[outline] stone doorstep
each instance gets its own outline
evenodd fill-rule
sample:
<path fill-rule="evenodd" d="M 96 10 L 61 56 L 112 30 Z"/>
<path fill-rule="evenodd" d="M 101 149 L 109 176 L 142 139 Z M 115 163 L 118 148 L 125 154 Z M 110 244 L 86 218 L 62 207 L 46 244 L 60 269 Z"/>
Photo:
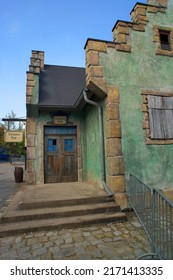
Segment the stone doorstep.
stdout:
<path fill-rule="evenodd" d="M 19 208 L 20 210 L 35 209 L 42 208 L 59 207 L 70 206 L 86 204 L 101 203 L 109 202 L 114 201 L 114 198 L 107 198 L 107 196 L 103 195 L 105 196 L 89 197 L 85 197 L 69 199 L 64 199 L 60 198 L 55 200 L 43 199 L 45 200 L 39 199 L 33 199 L 21 200 L 19 203 Z"/>
<path fill-rule="evenodd" d="M 99 213 L 111 213 L 120 211 L 120 207 L 114 202 L 110 202 L 106 203 L 101 203 L 78 205 L 61 207 L 57 207 L 33 209 L 25 210 L 18 210 L 10 212 L 10 211 L 1 217 L 1 223 L 19 222 L 33 220 L 38 220 L 42 219 L 59 218 L 77 216 L 89 215 Z"/>
<path fill-rule="evenodd" d="M 33 232 L 43 230 L 62 229 L 67 228 L 71 228 L 82 227 L 90 225 L 98 224 L 103 223 L 110 223 L 123 222 L 127 220 L 126 214 L 124 213 L 118 212 L 116 213 L 104 213 L 91 215 L 79 216 L 62 218 L 54 219 L 45 219 L 33 221 L 18 222 L 12 223 L 7 223 L 1 224 L 0 231 L 0 237 L 8 236 L 10 235 L 22 233 Z"/>
<path fill-rule="evenodd" d="M 126 214 L 121 212 L 119 206 L 115 202 L 114 198 L 108 198 L 103 190 L 97 189 L 91 187 L 87 188 L 87 185 L 84 189 L 82 184 L 73 184 L 71 185 L 67 184 L 65 189 L 61 187 L 65 185 L 58 185 L 44 186 L 40 188 L 27 188 L 17 193 L 3 213 L 1 218 L 0 231 L 0 236 L 11 235 L 18 233 L 23 233 L 44 230 L 80 227 L 87 225 L 89 225 L 101 223 L 120 222 L 127 220 Z M 73 191 L 72 195 L 68 198 L 72 191 Z"/>

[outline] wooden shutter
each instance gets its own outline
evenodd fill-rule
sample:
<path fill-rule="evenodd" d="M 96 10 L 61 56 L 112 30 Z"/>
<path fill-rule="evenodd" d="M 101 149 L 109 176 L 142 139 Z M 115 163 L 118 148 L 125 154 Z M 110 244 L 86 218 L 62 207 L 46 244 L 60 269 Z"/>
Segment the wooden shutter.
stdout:
<path fill-rule="evenodd" d="M 150 134 L 152 139 L 173 139 L 173 97 L 169 97 L 157 96 L 148 95 L 148 100 L 149 116 L 150 130 Z"/>

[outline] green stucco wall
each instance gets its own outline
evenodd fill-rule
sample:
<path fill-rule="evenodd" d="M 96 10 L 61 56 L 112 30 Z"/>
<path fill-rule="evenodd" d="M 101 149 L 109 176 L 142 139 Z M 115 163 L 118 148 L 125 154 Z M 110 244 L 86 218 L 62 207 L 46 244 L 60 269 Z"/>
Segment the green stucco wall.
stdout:
<path fill-rule="evenodd" d="M 173 2 L 169 1 L 167 13 L 147 14 L 149 19 L 144 32 L 135 31 L 131 30 L 130 37 L 132 49 L 130 53 L 118 51 L 112 48 L 108 48 L 107 53 L 100 53 L 100 64 L 104 69 L 104 74 L 108 85 L 118 85 L 120 92 L 120 113 L 122 136 L 122 147 L 125 166 L 125 176 L 128 189 L 129 176 L 131 172 L 149 185 L 159 188 L 173 188 L 173 144 L 167 145 L 146 145 L 145 140 L 145 130 L 143 130 L 143 114 L 141 110 L 142 102 L 141 90 L 144 89 L 154 90 L 161 89 L 169 91 L 173 91 L 173 57 L 164 56 L 155 54 L 156 45 L 153 41 L 153 25 L 165 27 L 173 28 Z"/>
<path fill-rule="evenodd" d="M 85 110 L 84 108 L 83 129 L 83 164 L 84 170 L 83 174 L 84 176 L 84 180 L 89 180 L 94 182 L 99 183 L 101 179 L 101 162 L 100 157 L 101 159 L 100 150 L 100 145 L 99 130 L 98 109 L 95 107 L 91 105 L 86 105 Z"/>
<path fill-rule="evenodd" d="M 83 133 L 82 137 L 83 139 L 82 143 L 83 151 L 83 179 L 86 180 L 93 182 L 91 183 L 96 183 L 97 185 L 101 185 L 102 170 L 101 143 L 101 136 L 100 132 L 99 115 L 98 108 L 95 106 L 88 104 L 87 103 L 83 111 L 83 130 L 82 128 Z M 102 106 L 103 119 L 104 127 L 103 137 L 105 138 L 106 133 L 105 130 L 105 103 L 100 101 L 97 98 L 93 99 L 92 97 L 92 100 L 98 103 Z"/>

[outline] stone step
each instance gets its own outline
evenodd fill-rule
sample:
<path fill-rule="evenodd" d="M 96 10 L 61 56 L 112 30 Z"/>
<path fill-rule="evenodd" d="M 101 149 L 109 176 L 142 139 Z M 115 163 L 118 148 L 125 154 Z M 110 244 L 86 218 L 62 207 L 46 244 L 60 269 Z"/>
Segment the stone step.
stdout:
<path fill-rule="evenodd" d="M 21 221 L 38 220 L 42 219 L 59 218 L 66 217 L 89 215 L 97 213 L 108 213 L 120 211 L 120 207 L 114 202 L 104 202 L 106 203 L 87 204 L 61 207 L 41 208 L 37 209 L 19 210 L 7 212 L 4 213 L 1 218 L 1 223 L 19 222 Z"/>
<path fill-rule="evenodd" d="M 125 213 L 119 212 L 115 213 L 102 213 L 90 215 L 78 216 L 73 217 L 57 218 L 45 219 L 30 221 L 19 222 L 9 223 L 2 223 L 0 226 L 0 237 L 16 234 L 23 233 L 34 232 L 32 231 L 49 230 L 67 228 L 81 227 L 90 225 L 94 224 L 105 223 L 109 223 L 122 222 L 127 220 Z"/>
<path fill-rule="evenodd" d="M 109 198 L 104 195 L 105 196 L 89 197 L 85 197 L 74 199 L 63 199 L 49 200 L 48 198 L 45 200 L 34 200 L 34 198 L 31 199 L 33 200 L 21 201 L 20 201 L 19 205 L 19 209 L 24 210 L 28 209 L 32 209 L 56 207 L 60 207 L 69 206 L 86 204 L 99 203 L 109 202 L 114 201 L 114 198 Z"/>

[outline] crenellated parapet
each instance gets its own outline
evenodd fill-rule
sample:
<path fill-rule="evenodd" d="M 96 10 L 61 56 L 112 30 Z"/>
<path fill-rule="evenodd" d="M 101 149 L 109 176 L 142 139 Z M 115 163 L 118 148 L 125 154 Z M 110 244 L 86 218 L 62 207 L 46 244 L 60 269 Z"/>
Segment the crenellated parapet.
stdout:
<path fill-rule="evenodd" d="M 147 3 L 151 5 L 159 6 L 163 7 L 167 7 L 167 2 L 169 1 L 165 0 L 147 0 Z"/>
<path fill-rule="evenodd" d="M 107 93 L 107 86 L 103 71 L 103 66 L 100 65 L 99 58 L 99 54 L 102 53 L 107 53 L 107 48 L 112 47 L 110 48 L 115 48 L 115 43 L 113 42 L 103 41 L 92 39 L 88 39 L 85 46 L 86 56 L 86 84 L 87 88 L 101 98 L 106 97 Z"/>
<path fill-rule="evenodd" d="M 167 8 L 167 0 L 148 0 L 148 4 L 138 3 L 138 1 L 131 12 L 131 17 L 132 21 L 131 22 L 119 20 L 117 21 L 112 30 L 113 34 L 113 41 L 117 43 L 116 48 L 117 51 L 131 52 L 131 44 L 130 35 L 132 30 L 141 32 L 145 32 L 145 28 L 146 26 L 149 21 L 148 13 L 152 13 L 156 14 L 160 12 L 161 13 L 165 13 Z"/>
<path fill-rule="evenodd" d="M 26 92 L 26 104 L 31 104 L 33 95 L 33 91 L 35 86 L 35 82 L 34 75 L 36 74 L 40 74 L 41 69 L 45 68 L 44 67 L 44 52 L 42 51 L 37 51 L 33 50 L 32 53 L 32 55 L 30 59 L 29 71 L 27 71 L 27 75 Z"/>

